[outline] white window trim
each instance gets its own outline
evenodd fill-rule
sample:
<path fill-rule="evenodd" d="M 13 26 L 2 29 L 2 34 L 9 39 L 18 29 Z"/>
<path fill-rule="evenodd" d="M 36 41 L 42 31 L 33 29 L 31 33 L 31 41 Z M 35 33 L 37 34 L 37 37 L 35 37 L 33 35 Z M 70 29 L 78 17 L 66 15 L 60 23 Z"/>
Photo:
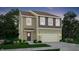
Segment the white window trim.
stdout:
<path fill-rule="evenodd" d="M 46 25 L 45 21 L 45 17 L 40 17 L 40 25 L 44 25 L 42 26 Z"/>
<path fill-rule="evenodd" d="M 53 18 L 48 18 L 48 26 L 53 26 Z"/>
<path fill-rule="evenodd" d="M 56 19 L 55 21 L 55 25 L 58 26 L 60 26 L 60 19 Z"/>
<path fill-rule="evenodd" d="M 32 26 L 32 18 L 26 18 L 26 25 L 28 26 Z"/>

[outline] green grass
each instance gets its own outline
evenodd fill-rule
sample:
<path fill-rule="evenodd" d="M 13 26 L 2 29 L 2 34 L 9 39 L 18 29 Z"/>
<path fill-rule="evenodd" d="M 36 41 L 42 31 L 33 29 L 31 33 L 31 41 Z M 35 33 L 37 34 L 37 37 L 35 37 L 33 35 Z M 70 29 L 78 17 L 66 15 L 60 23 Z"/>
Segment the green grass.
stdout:
<path fill-rule="evenodd" d="M 34 48 L 45 47 L 49 47 L 49 45 L 45 44 L 27 44 L 23 43 L 19 43 L 17 44 L 12 44 L 0 45 L 0 49 L 11 49 L 24 48 Z"/>
<path fill-rule="evenodd" d="M 49 45 L 45 44 L 33 44 L 29 45 L 30 48 L 34 48 L 45 47 L 49 47 Z"/>

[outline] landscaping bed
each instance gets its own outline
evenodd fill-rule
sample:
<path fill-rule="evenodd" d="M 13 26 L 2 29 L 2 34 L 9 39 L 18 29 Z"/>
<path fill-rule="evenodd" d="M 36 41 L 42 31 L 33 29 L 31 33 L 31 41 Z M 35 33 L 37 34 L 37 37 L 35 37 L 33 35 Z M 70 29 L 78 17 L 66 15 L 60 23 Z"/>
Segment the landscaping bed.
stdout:
<path fill-rule="evenodd" d="M 46 47 L 51 47 L 49 45 L 45 44 L 33 44 L 21 43 L 17 43 L 15 44 L 6 44 L 0 45 L 0 49 L 11 49 L 24 48 L 33 48 Z"/>

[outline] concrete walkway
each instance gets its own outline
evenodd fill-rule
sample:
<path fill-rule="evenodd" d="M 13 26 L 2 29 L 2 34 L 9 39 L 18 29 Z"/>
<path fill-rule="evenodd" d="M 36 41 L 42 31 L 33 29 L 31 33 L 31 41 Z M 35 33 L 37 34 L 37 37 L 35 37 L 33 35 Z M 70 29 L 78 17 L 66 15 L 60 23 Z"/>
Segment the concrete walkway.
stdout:
<path fill-rule="evenodd" d="M 50 45 L 52 47 L 47 47 L 35 48 L 29 48 L 17 49 L 11 49 L 3 50 L 3 49 L 0 51 L 32 51 L 43 50 L 52 49 L 56 49 L 60 48 L 61 51 L 79 51 L 79 44 L 74 44 L 61 42 L 55 42 L 51 43 L 44 43 Z"/>

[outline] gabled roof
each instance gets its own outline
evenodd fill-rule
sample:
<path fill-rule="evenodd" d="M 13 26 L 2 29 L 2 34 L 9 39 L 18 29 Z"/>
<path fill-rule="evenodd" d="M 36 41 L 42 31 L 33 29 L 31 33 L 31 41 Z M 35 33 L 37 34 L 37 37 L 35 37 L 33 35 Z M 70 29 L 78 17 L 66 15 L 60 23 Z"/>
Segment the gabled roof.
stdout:
<path fill-rule="evenodd" d="M 47 12 L 37 11 L 31 11 L 37 14 L 37 15 L 41 15 L 50 16 L 60 17 L 55 15 L 54 15 Z M 30 12 L 21 11 L 22 16 L 23 15 L 30 16 L 35 16 L 35 14 L 34 14 L 29 11 Z"/>
<path fill-rule="evenodd" d="M 39 15 L 42 15 L 51 16 L 60 17 L 55 15 L 54 15 L 47 12 L 37 11 L 32 11 Z"/>
<path fill-rule="evenodd" d="M 33 14 L 29 12 L 21 11 L 22 16 L 23 15 L 30 16 L 35 16 Z"/>

